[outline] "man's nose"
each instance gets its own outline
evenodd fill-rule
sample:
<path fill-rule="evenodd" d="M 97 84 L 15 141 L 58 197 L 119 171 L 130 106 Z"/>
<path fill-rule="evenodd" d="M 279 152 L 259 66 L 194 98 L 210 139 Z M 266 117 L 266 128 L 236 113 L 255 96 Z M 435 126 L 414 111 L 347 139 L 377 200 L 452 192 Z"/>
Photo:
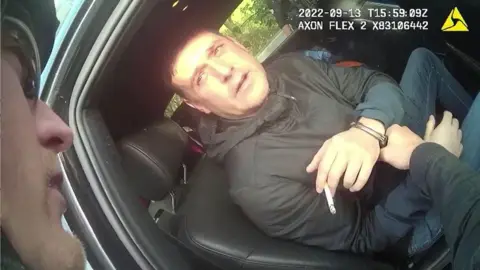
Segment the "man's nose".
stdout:
<path fill-rule="evenodd" d="M 212 75 L 223 81 L 225 81 L 231 76 L 232 72 L 232 67 L 223 62 L 219 59 L 213 59 L 209 61 L 208 65 L 210 69 L 211 75 Z"/>
<path fill-rule="evenodd" d="M 65 122 L 42 101 L 37 101 L 35 109 L 37 137 L 41 145 L 46 148 L 57 153 L 62 152 L 66 150 L 72 145 L 73 141 L 73 133 L 71 129 L 67 126 Z"/>

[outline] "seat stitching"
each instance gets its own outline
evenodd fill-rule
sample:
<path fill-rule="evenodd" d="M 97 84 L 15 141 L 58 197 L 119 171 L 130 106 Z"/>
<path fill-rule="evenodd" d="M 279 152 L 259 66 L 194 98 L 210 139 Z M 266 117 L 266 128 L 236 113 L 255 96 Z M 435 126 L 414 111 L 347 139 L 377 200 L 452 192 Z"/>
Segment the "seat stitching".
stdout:
<path fill-rule="evenodd" d="M 127 143 L 125 146 L 132 148 L 130 149 L 136 150 L 141 154 L 143 155 L 150 161 L 154 164 L 156 168 L 160 170 L 164 173 L 166 172 L 167 173 L 162 167 L 160 161 L 152 157 L 142 149 L 139 147 L 131 143 Z"/>

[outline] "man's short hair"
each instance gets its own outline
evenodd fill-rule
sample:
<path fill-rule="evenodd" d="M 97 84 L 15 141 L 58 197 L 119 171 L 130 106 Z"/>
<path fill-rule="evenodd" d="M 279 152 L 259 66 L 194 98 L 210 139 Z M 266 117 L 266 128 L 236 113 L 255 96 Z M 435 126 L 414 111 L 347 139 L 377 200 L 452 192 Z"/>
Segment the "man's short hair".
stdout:
<path fill-rule="evenodd" d="M 174 38 L 167 46 L 167 50 L 162 51 L 163 56 L 160 61 L 162 61 L 161 66 L 162 66 L 161 71 L 163 75 L 163 79 L 166 84 L 171 87 L 176 92 L 182 96 L 181 91 L 174 86 L 172 82 L 173 71 L 173 66 L 179 54 L 192 39 L 201 33 L 211 33 L 215 34 L 219 36 L 225 36 L 217 30 L 209 29 L 196 29 L 184 32 Z"/>

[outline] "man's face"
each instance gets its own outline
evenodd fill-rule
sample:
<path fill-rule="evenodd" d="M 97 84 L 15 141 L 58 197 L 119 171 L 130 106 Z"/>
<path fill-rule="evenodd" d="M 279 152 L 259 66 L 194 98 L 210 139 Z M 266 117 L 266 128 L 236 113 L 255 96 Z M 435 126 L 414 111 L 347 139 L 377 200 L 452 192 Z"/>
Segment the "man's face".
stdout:
<path fill-rule="evenodd" d="M 252 115 L 262 104 L 268 93 L 268 83 L 265 71 L 259 62 L 242 46 L 231 39 L 208 32 L 202 32 L 191 39 L 179 53 L 173 65 L 173 72 L 172 79 L 173 85 L 181 89 L 188 104 L 206 113 L 211 113 L 230 119 L 240 118 Z"/>
<path fill-rule="evenodd" d="M 21 87 L 15 69 L 17 62 L 10 60 L 5 62 L 6 56 L 2 54 L 1 111 L 1 221 L 2 229 L 24 263 L 34 269 L 84 269 L 84 258 L 83 249 L 79 240 L 64 231 L 61 225 L 61 218 L 66 208 L 66 203 L 58 188 L 61 183 L 61 175 L 56 162 L 56 154 L 65 150 L 71 146 L 73 138 L 71 130 L 44 102 L 27 100 Z"/>

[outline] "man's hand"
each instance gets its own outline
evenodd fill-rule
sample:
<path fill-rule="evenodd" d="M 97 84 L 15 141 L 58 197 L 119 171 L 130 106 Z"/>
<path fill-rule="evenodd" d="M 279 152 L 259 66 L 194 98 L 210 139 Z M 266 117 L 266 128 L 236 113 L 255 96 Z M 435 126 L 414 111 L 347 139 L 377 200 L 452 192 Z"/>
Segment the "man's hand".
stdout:
<path fill-rule="evenodd" d="M 322 192 L 327 183 L 333 194 L 334 194 L 340 179 L 343 175 L 343 186 L 353 192 L 361 190 L 368 180 L 372 170 L 379 156 L 380 150 L 379 141 L 375 138 L 366 132 L 356 128 L 352 128 L 334 136 L 325 142 L 306 169 L 309 174 L 317 170 L 316 189 L 318 193 Z M 362 118 L 360 122 L 383 134 L 384 130 L 383 124 L 375 120 Z"/>
<path fill-rule="evenodd" d="M 408 128 L 404 126 L 403 127 L 396 124 L 388 128 L 386 134 L 388 137 L 388 145 L 381 150 L 380 155 L 380 160 L 386 162 L 391 165 L 398 169 L 404 170 L 409 169 L 409 164 L 412 153 L 420 144 L 425 143 L 422 139 Z"/>
<path fill-rule="evenodd" d="M 424 139 L 429 142 L 434 142 L 441 145 L 458 158 L 463 150 L 463 145 L 461 144 L 462 136 L 462 132 L 459 128 L 459 122 L 449 111 L 445 111 L 443 118 L 440 124 L 435 128 L 435 118 L 431 115 L 428 122 Z"/>

